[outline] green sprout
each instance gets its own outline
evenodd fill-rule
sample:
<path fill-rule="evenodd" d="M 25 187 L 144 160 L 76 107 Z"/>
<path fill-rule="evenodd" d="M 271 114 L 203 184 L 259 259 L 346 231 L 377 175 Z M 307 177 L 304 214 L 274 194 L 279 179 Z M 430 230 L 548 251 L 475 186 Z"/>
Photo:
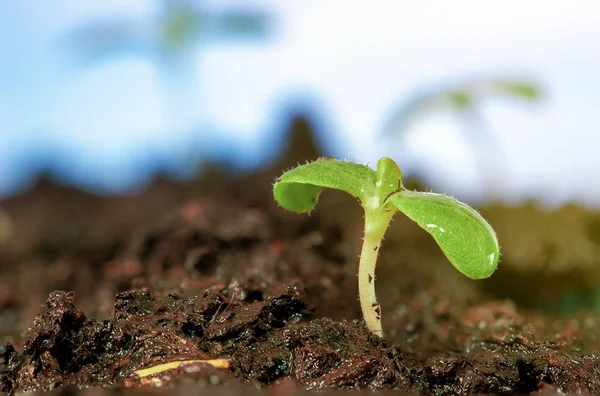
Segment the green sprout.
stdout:
<path fill-rule="evenodd" d="M 374 283 L 376 262 L 379 248 L 387 228 L 396 211 L 401 211 L 422 228 L 432 235 L 450 262 L 462 273 L 472 279 L 488 278 L 496 269 L 499 257 L 499 245 L 493 228 L 471 207 L 445 195 L 407 190 L 402 184 L 402 172 L 393 160 L 386 158 L 379 159 L 376 171 L 366 166 L 350 162 L 321 158 L 316 161 L 299 166 L 285 173 L 275 182 L 273 190 L 276 201 L 287 210 L 300 213 L 311 211 L 316 205 L 321 191 L 325 188 L 337 189 L 352 194 L 361 204 L 365 213 L 364 238 L 359 264 L 359 300 L 366 325 L 371 332 L 382 337 L 381 308 L 376 298 Z"/>

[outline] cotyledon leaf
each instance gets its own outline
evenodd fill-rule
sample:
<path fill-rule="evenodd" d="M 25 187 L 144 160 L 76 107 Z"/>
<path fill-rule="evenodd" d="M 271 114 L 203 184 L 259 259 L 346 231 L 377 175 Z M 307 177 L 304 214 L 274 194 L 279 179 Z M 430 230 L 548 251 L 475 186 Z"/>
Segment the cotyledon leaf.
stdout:
<path fill-rule="evenodd" d="M 473 279 L 480 279 L 490 277 L 497 267 L 499 256 L 499 245 L 494 231 L 478 212 L 466 205 L 448 196 L 430 193 L 403 190 L 390 196 L 388 201 L 433 236 L 436 241 L 452 264 L 463 274 Z"/>
<path fill-rule="evenodd" d="M 354 163 L 332 159 L 321 158 L 316 161 L 299 166 L 285 173 L 275 182 L 273 190 L 274 196 L 277 202 L 286 209 L 295 212 L 306 212 L 313 209 L 323 188 L 330 188 L 344 191 L 359 199 L 363 204 L 375 194 L 375 171 L 366 166 Z"/>
<path fill-rule="evenodd" d="M 378 206 L 382 205 L 387 197 L 392 193 L 402 187 L 402 173 L 397 164 L 392 159 L 384 157 L 378 161 L 376 173 L 376 187 L 375 191 L 378 199 Z"/>

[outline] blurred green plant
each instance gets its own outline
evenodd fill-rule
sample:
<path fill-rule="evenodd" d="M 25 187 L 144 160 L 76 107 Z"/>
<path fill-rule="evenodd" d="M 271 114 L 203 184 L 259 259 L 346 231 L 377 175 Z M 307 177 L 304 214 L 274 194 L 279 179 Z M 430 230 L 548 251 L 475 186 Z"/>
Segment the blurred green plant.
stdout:
<path fill-rule="evenodd" d="M 213 40 L 238 39 L 266 39 L 270 31 L 269 17 L 261 11 L 247 10 L 236 10 L 214 11 L 204 9 L 193 0 L 162 0 L 156 18 L 133 19 L 129 17 L 118 19 L 114 17 L 103 21 L 89 23 L 69 33 L 65 40 L 79 62 L 94 63 L 109 57 L 120 56 L 124 54 L 138 53 L 145 56 L 149 55 L 157 57 L 160 65 L 168 65 L 179 60 L 195 47 Z"/>
<path fill-rule="evenodd" d="M 508 166 L 501 147 L 483 114 L 483 106 L 488 100 L 499 99 L 523 103 L 538 103 L 542 97 L 542 92 L 538 85 L 527 80 L 512 78 L 491 78 L 465 82 L 461 84 L 430 89 L 422 89 L 408 100 L 393 108 L 391 114 L 383 128 L 384 135 L 399 137 L 404 137 L 411 126 L 419 120 L 440 112 L 448 112 L 457 116 L 462 125 L 476 162 L 476 169 L 484 183 L 485 192 L 491 192 L 501 185 L 495 177 L 487 181 L 483 174 L 485 170 L 504 169 Z"/>
<path fill-rule="evenodd" d="M 499 257 L 499 245 L 494 231 L 478 212 L 453 198 L 444 195 L 406 190 L 402 184 L 402 173 L 395 162 L 387 157 L 379 160 L 376 171 L 366 166 L 350 162 L 322 158 L 313 162 L 301 165 L 283 174 L 274 184 L 273 193 L 276 200 L 285 209 L 295 212 L 310 212 L 316 205 L 320 194 L 324 188 L 340 190 L 352 195 L 358 200 L 365 212 L 364 240 L 360 256 L 358 280 L 360 305 L 366 325 L 371 332 L 382 337 L 381 308 L 376 298 L 374 283 L 377 256 L 384 235 L 394 214 L 398 211 L 403 213 L 433 237 L 451 263 L 463 274 L 473 279 L 487 278 L 496 270 Z"/>
<path fill-rule="evenodd" d="M 171 121 L 176 123 L 186 116 L 180 112 L 190 107 L 190 103 L 198 103 L 200 99 L 200 89 L 196 82 L 198 74 L 197 50 L 212 42 L 230 40 L 266 40 L 271 32 L 270 18 L 262 11 L 250 9 L 243 10 L 239 9 L 214 10 L 201 6 L 198 1 L 188 0 L 162 0 L 154 19 L 150 16 L 136 19 L 129 17 L 112 17 L 102 20 L 88 22 L 82 26 L 71 31 L 65 36 L 63 43 L 70 53 L 70 59 L 79 65 L 89 67 L 104 61 L 122 56 L 135 55 L 151 58 L 166 77 L 165 90 L 171 104 L 166 107 L 173 113 Z"/>

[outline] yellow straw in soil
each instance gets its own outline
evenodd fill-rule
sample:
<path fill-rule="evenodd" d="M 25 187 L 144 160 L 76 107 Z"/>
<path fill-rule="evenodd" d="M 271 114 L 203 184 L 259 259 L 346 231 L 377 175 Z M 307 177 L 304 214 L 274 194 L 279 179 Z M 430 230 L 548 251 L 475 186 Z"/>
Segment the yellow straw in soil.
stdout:
<path fill-rule="evenodd" d="M 176 361 L 159 364 L 150 368 L 142 369 L 133 372 L 141 378 L 142 378 L 163 372 L 169 370 L 177 369 L 182 366 L 197 363 L 205 363 L 213 366 L 218 369 L 225 369 L 229 368 L 229 362 L 225 359 L 211 359 L 209 360 L 190 360 Z"/>

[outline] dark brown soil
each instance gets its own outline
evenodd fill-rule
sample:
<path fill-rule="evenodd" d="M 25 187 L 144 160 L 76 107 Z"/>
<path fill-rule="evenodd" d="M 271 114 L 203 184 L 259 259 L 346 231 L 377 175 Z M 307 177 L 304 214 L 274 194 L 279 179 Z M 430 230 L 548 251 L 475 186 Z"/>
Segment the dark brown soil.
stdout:
<path fill-rule="evenodd" d="M 98 198 L 44 181 L 32 191 L 2 203 L 14 222 L 11 239 L 0 252 L 0 341 L 0 392 L 30 391 L 87 392 L 143 393 L 145 389 L 159 386 L 174 394 L 252 394 L 256 392 L 290 395 L 306 390 L 357 389 L 439 394 L 600 392 L 599 318 L 592 314 L 577 313 L 562 317 L 528 311 L 497 295 L 510 296 L 518 262 L 509 262 L 513 280 L 499 269 L 500 281 L 477 282 L 464 279 L 447 262 L 430 237 L 401 216 L 394 223 L 381 251 L 377 283 L 386 334 L 384 341 L 370 334 L 360 320 L 355 273 L 362 218 L 353 200 L 336 193 L 327 194 L 311 216 L 285 213 L 272 202 L 268 184 L 283 166 L 219 186 L 212 184 L 210 193 L 199 183 L 179 185 L 159 180 L 144 192 L 132 197 Z M 137 376 L 134 371 L 170 361 L 226 358 L 229 370 L 198 363 L 163 372 L 151 380 Z M 542 289 L 546 278 L 534 278 L 529 272 L 532 290 Z"/>

